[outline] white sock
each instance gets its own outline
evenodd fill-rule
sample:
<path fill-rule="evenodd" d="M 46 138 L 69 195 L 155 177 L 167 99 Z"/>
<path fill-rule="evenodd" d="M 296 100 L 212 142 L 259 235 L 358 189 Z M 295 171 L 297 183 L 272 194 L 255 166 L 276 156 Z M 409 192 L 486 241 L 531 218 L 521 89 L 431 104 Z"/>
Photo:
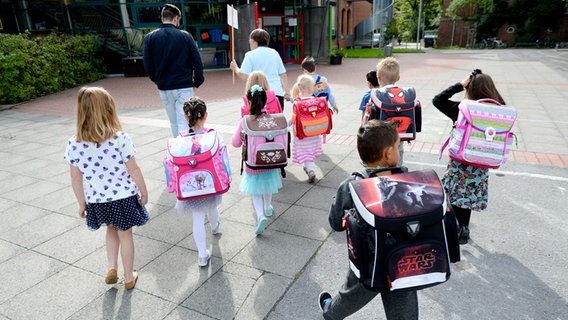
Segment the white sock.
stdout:
<path fill-rule="evenodd" d="M 204 226 L 205 220 L 205 212 L 197 211 L 193 210 L 193 235 L 196 246 L 198 250 L 198 256 L 203 257 L 207 256 L 206 247 L 206 237 L 205 224 Z"/>
<path fill-rule="evenodd" d="M 309 172 L 313 170 L 313 168 L 314 162 L 305 162 L 304 165 L 305 166 L 307 171 Z"/>
<path fill-rule="evenodd" d="M 208 217 L 211 228 L 213 229 L 217 226 L 221 219 L 217 207 L 215 207 L 208 211 Z"/>
<path fill-rule="evenodd" d="M 263 195 L 264 205 L 264 209 L 270 209 L 271 205 L 272 194 L 265 194 Z"/>
<path fill-rule="evenodd" d="M 263 203 L 263 196 L 261 195 L 252 195 L 252 199 L 253 205 L 257 215 L 257 218 L 261 218 L 259 217 L 264 214 Z"/>

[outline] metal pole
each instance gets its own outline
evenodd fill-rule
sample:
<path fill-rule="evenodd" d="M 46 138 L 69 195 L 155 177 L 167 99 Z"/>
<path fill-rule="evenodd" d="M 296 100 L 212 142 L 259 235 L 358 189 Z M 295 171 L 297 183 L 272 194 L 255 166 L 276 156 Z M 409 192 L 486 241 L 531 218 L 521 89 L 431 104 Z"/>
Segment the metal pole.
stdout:
<path fill-rule="evenodd" d="M 421 23 L 422 5 L 422 0 L 420 0 L 419 8 L 418 21 L 417 27 L 416 44 L 416 50 L 420 49 L 419 48 L 420 38 L 419 40 L 420 34 Z"/>

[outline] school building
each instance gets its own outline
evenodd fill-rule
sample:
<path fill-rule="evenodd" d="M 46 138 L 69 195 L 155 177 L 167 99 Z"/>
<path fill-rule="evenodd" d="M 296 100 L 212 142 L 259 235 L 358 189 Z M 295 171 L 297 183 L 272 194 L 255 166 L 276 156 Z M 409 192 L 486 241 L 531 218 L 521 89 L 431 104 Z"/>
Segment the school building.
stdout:
<path fill-rule="evenodd" d="M 223 1 L 183 0 L 171 1 L 135 0 L 0 0 L 0 33 L 22 33 L 27 31 L 33 34 L 43 34 L 55 31 L 71 34 L 96 34 L 102 40 L 105 60 L 110 69 L 124 68 L 125 72 L 140 73 L 144 35 L 160 25 L 160 10 L 166 2 L 178 6 L 183 13 L 180 28 L 191 33 L 197 41 L 206 68 L 227 68 L 232 55 L 239 63 L 248 49 L 248 34 L 255 28 L 265 28 L 271 35 L 270 46 L 277 50 L 285 63 L 299 63 L 309 54 L 321 62 L 327 61 L 331 49 L 349 47 L 369 41 L 374 33 L 384 32 L 385 25 L 392 17 L 394 0 L 296 0 Z M 228 14 L 233 8 L 237 13 L 233 29 L 229 25 Z"/>

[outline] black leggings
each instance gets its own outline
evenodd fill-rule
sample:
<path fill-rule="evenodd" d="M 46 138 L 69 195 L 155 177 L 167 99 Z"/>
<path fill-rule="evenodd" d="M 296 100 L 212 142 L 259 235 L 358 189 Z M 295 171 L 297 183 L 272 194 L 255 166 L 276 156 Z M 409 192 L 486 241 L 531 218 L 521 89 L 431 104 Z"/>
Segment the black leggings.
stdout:
<path fill-rule="evenodd" d="M 465 208 L 461 208 L 454 206 L 453 207 L 454 211 L 456 215 L 457 220 L 460 227 L 463 226 L 469 226 L 469 224 L 471 216 L 471 209 Z"/>

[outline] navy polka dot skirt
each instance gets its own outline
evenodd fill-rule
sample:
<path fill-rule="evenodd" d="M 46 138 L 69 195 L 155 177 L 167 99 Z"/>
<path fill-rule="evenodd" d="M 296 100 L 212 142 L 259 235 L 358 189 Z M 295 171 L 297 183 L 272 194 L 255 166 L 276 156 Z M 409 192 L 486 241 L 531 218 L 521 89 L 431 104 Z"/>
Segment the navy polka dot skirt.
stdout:
<path fill-rule="evenodd" d="M 87 203 L 87 214 L 86 221 L 87 225 L 90 230 L 97 230 L 103 225 L 111 225 L 120 230 L 125 231 L 134 226 L 140 226 L 145 224 L 149 219 L 149 215 L 145 207 L 139 204 L 138 201 L 137 196 L 133 196 L 126 198 L 104 203 Z"/>

